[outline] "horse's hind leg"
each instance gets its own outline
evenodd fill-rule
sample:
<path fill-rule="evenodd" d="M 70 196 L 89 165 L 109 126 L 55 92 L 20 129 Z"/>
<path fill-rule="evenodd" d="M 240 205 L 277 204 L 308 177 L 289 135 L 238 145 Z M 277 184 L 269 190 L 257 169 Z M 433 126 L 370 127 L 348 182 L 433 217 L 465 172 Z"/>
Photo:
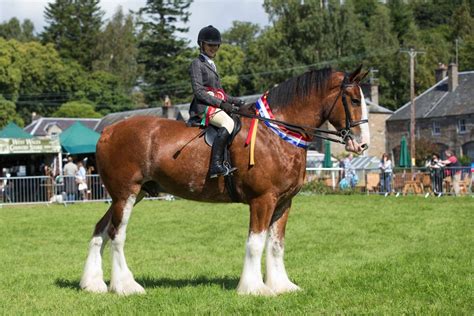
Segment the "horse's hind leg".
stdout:
<path fill-rule="evenodd" d="M 273 216 L 269 231 L 267 242 L 266 277 L 266 285 L 270 288 L 277 294 L 300 290 L 300 288 L 289 280 L 285 267 L 283 258 L 284 254 L 284 241 L 286 225 L 291 205 L 291 200 L 276 208 Z"/>
<path fill-rule="evenodd" d="M 126 237 L 126 228 L 134 205 L 136 201 L 136 194 L 131 194 L 127 199 L 119 202 L 116 201 L 112 202 L 118 206 L 113 211 L 109 232 L 111 238 L 112 262 L 112 267 L 111 280 L 109 290 L 117 293 L 123 295 L 138 294 L 145 293 L 144 288 L 135 281 L 133 275 L 129 269 L 126 262 L 124 252 L 124 245 Z"/>
<path fill-rule="evenodd" d="M 112 216 L 113 208 L 112 205 L 102 218 L 96 225 L 93 236 L 89 245 L 89 251 L 84 270 L 80 283 L 80 287 L 85 290 L 90 292 L 99 293 L 107 292 L 107 286 L 103 279 L 102 260 L 102 256 L 103 250 L 109 238 L 107 232 Z"/>

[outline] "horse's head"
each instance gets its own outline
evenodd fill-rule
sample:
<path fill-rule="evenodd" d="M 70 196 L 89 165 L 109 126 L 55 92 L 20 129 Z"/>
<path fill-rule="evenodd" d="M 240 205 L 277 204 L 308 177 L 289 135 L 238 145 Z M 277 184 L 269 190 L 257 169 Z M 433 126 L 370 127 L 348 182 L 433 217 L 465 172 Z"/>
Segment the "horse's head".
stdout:
<path fill-rule="evenodd" d="M 332 125 L 339 131 L 346 144 L 346 150 L 352 152 L 360 154 L 368 148 L 370 140 L 368 121 L 368 112 L 364 97 L 360 85 L 360 81 L 368 74 L 361 72 L 362 65 L 351 74 L 346 74 L 338 72 L 334 73 L 337 78 L 334 83 L 331 89 L 335 93 L 330 93 L 326 98 L 325 103 L 328 107 L 327 118 Z"/>

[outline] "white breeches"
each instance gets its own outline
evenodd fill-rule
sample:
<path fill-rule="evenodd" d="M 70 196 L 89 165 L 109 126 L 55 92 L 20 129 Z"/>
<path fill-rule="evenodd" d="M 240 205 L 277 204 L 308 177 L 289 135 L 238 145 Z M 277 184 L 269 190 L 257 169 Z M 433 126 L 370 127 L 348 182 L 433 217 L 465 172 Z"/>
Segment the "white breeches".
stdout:
<path fill-rule="evenodd" d="M 234 128 L 234 122 L 232 118 L 224 111 L 221 109 L 217 109 L 214 114 L 210 117 L 209 123 L 215 126 L 220 128 L 223 127 L 227 130 L 229 134 L 231 134 Z"/>

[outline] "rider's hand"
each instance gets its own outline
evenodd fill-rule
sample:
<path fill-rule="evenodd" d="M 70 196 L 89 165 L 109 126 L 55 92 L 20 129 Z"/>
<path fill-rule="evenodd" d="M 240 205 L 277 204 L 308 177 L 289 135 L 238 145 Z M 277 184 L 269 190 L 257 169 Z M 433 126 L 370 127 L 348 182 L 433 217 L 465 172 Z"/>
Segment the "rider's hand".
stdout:
<path fill-rule="evenodd" d="M 220 108 L 224 110 L 225 112 L 230 113 L 234 112 L 236 109 L 236 107 L 230 103 L 223 101 L 220 106 Z"/>
<path fill-rule="evenodd" d="M 245 101 L 241 100 L 242 99 L 237 99 L 235 103 L 234 104 L 235 106 L 240 107 L 246 104 Z"/>

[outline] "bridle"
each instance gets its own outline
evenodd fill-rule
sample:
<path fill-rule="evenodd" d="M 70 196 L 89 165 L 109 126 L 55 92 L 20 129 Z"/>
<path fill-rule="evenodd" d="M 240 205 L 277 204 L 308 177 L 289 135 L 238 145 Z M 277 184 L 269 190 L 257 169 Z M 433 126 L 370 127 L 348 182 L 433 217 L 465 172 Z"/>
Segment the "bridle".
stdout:
<path fill-rule="evenodd" d="M 327 130 L 323 129 L 315 129 L 319 132 L 330 134 L 338 136 L 342 138 L 342 142 L 339 140 L 326 137 L 325 136 L 315 135 L 313 136 L 344 144 L 346 144 L 346 139 L 352 139 L 353 134 L 352 133 L 351 128 L 358 126 L 365 123 L 368 123 L 368 119 L 362 119 L 357 121 L 353 121 L 347 100 L 346 89 L 352 87 L 358 87 L 358 84 L 350 83 L 346 74 L 341 84 L 339 91 L 326 117 L 329 118 L 336 104 L 339 97 L 341 97 L 345 114 L 345 127 L 336 131 Z M 354 106 L 352 99 L 351 101 L 351 105 Z"/>
<path fill-rule="evenodd" d="M 309 126 L 293 124 L 279 120 L 266 118 L 256 115 L 236 112 L 238 114 L 247 117 L 280 125 L 291 131 L 323 139 L 342 144 L 346 144 L 348 140 L 354 138 L 351 129 L 352 128 L 368 122 L 368 119 L 364 119 L 353 122 L 347 99 L 346 89 L 352 87 L 358 87 L 358 85 L 350 82 L 346 74 L 340 86 L 338 94 L 333 102 L 331 107 L 326 117 L 330 116 L 339 98 L 341 96 L 345 114 L 345 127 L 336 131 L 325 129 L 316 128 Z M 327 135 L 334 135 L 341 138 L 340 139 L 334 138 Z M 352 99 L 350 104 L 354 106 Z M 328 134 L 326 135 L 320 135 L 319 133 Z"/>

